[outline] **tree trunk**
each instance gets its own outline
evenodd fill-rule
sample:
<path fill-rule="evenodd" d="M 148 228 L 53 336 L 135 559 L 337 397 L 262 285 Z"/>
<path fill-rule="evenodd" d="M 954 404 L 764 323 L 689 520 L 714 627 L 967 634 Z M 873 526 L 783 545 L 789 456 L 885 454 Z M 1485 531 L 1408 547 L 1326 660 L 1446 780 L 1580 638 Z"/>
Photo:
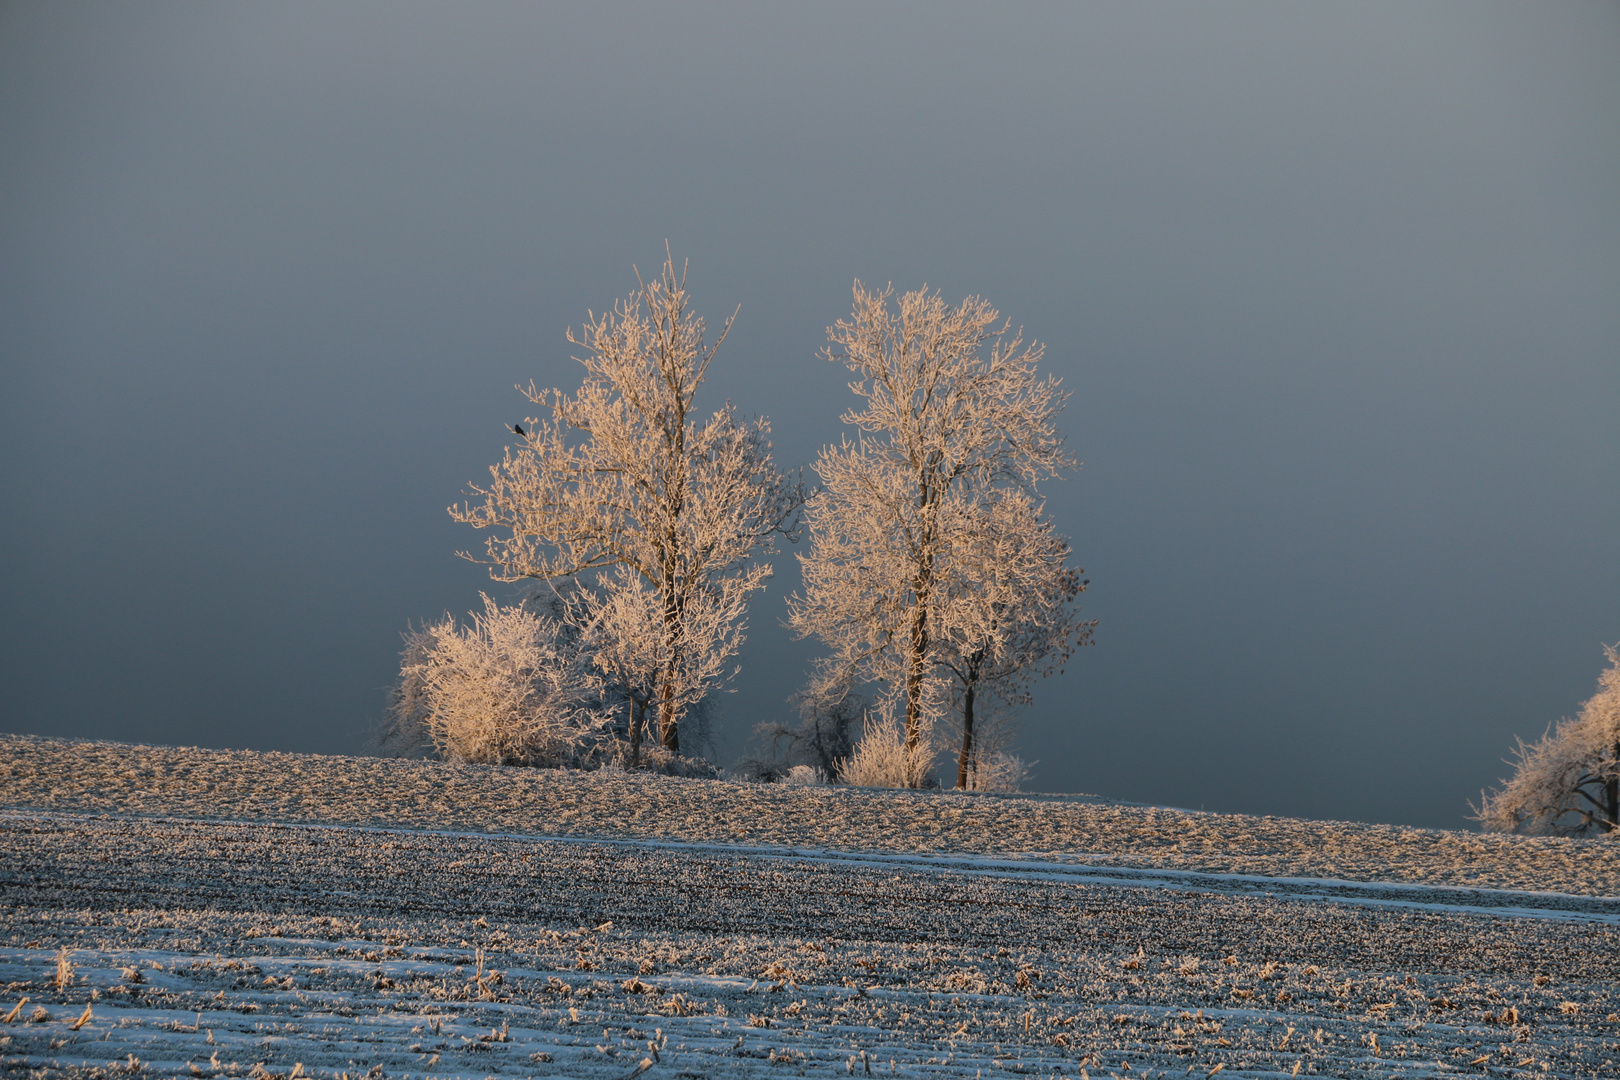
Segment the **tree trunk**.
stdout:
<path fill-rule="evenodd" d="M 631 768 L 639 768 L 640 760 L 640 750 L 642 738 L 642 729 L 645 717 L 645 704 L 632 695 L 630 705 L 631 715 L 630 724 Z"/>
<path fill-rule="evenodd" d="M 935 489 L 931 476 L 926 473 L 919 479 L 919 513 L 925 524 L 922 539 L 923 561 L 911 583 L 915 603 L 908 635 L 908 655 L 905 676 L 906 715 L 905 730 L 906 750 L 916 752 L 922 740 L 923 708 L 923 679 L 929 644 L 928 621 L 934 563 L 933 550 L 936 506 Z M 937 466 L 937 461 L 929 461 L 929 467 Z"/>
<path fill-rule="evenodd" d="M 667 374 L 676 369 L 674 364 L 664 364 L 663 369 L 674 409 L 668 437 L 670 445 L 669 456 L 676 472 L 668 479 L 665 494 L 668 506 L 668 525 L 663 544 L 661 574 L 664 603 L 663 613 L 668 654 L 665 679 L 659 705 L 660 736 L 663 747 L 673 753 L 679 754 L 679 721 L 674 681 L 683 661 L 684 589 L 678 570 L 680 563 L 676 553 L 683 549 L 676 523 L 682 520 L 687 492 L 687 460 L 685 446 L 685 419 L 691 402 L 682 393 L 681 383 Z M 669 327 L 673 330 L 676 320 L 672 317 Z"/>
<path fill-rule="evenodd" d="M 659 733 L 662 746 L 673 753 L 679 753 L 679 723 L 681 718 L 678 713 L 675 684 L 675 675 L 683 661 L 682 634 L 682 605 L 676 590 L 673 569 L 666 566 L 665 578 L 664 630 L 668 656 L 659 693 Z"/>
<path fill-rule="evenodd" d="M 659 717 L 662 746 L 673 753 L 678 753 L 680 748 L 679 739 L 679 719 L 676 714 L 675 702 L 667 695 L 659 702 Z"/>
<path fill-rule="evenodd" d="M 679 715 L 674 673 L 681 659 L 679 641 L 672 640 L 670 648 L 670 659 L 660 686 L 658 708 L 659 734 L 662 747 L 674 753 L 679 753 Z M 671 637 L 676 638 L 676 630 L 671 630 Z"/>
<path fill-rule="evenodd" d="M 1606 788 L 1609 821 L 1605 827 L 1605 831 L 1614 831 L 1620 828 L 1620 776 L 1613 776 L 1607 781 Z M 1620 768 L 1620 739 L 1617 739 L 1615 745 L 1615 762 L 1616 768 Z"/>
<path fill-rule="evenodd" d="M 968 785 L 968 777 L 969 765 L 973 751 L 974 725 L 974 708 L 975 686 L 970 682 L 964 692 L 963 741 L 959 761 L 957 789 L 965 789 Z"/>
<path fill-rule="evenodd" d="M 915 751 L 921 743 L 923 719 L 923 680 L 929 642 L 927 619 L 928 582 L 924 580 L 913 584 L 916 601 L 908 634 L 908 652 L 905 676 L 905 691 L 906 703 L 905 736 L 907 751 Z"/>

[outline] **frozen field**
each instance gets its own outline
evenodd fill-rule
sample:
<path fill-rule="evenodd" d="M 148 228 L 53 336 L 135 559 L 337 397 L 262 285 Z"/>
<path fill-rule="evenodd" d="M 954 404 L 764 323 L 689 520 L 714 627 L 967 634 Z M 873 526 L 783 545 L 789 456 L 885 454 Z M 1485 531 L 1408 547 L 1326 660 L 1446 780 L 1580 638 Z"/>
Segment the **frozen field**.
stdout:
<path fill-rule="evenodd" d="M 0 805 L 125 814 L 336 824 L 848 850 L 1025 856 L 1123 867 L 1495 887 L 1620 896 L 1620 845 L 1606 840 L 1544 839 L 1373 825 L 1189 812 L 1088 800 L 813 788 L 346 757 L 151 747 L 0 735 Z"/>
<path fill-rule="evenodd" d="M 720 1076 L 1291 1076 L 1620 1076 L 1620 903 L 1613 842 L 1548 841 L 1173 812 L 1094 803 L 818 790 L 323 758 L 5 739 L 0 752 L 0 1015 L 29 999 L 0 1029 L 0 1071 L 7 1075 L 208 1076 Z"/>

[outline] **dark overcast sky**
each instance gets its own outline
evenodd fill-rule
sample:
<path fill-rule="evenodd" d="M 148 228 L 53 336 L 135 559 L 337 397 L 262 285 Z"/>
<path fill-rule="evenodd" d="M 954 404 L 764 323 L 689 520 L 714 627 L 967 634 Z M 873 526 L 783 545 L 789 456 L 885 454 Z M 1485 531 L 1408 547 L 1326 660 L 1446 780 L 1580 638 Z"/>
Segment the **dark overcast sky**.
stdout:
<path fill-rule="evenodd" d="M 1049 503 L 1089 576 L 1098 643 L 1037 690 L 1021 744 L 1039 787 L 1222 810 L 1458 827 L 1517 735 L 1535 736 L 1591 693 L 1620 615 L 1620 6 L 1464 3 L 1408 5 L 373 5 L 0 5 L 0 635 L 0 730 L 210 746 L 363 753 L 408 620 L 475 606 L 484 572 L 452 556 L 479 539 L 443 511 L 502 452 L 504 426 L 530 410 L 512 384 L 578 385 L 563 332 L 627 291 L 670 245 L 691 263 L 696 306 L 714 322 L 743 309 L 705 391 L 774 421 L 779 462 L 796 466 L 839 437 L 846 373 L 815 357 L 828 324 L 847 313 L 852 279 L 984 296 L 1048 347 L 1048 365 L 1074 394 L 1062 424 L 1083 470 L 1049 489 Z M 720 701 L 719 756 L 736 758 L 756 721 L 781 718 L 813 652 L 778 626 L 797 571 L 789 557 L 755 608 L 738 691 Z"/>

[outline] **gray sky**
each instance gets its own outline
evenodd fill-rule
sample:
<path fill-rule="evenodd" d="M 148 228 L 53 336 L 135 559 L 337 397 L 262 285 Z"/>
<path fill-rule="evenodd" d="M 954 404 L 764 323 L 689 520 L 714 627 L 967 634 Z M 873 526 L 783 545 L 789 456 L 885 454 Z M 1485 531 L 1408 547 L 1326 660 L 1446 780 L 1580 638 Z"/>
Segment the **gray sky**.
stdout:
<path fill-rule="evenodd" d="M 1590 694 L 1620 618 L 1620 9 L 1614 5 L 1236 5 L 6 5 L 0 8 L 0 592 L 0 730 L 210 746 L 363 752 L 408 620 L 471 608 L 488 581 L 451 553 L 480 539 L 443 512 L 501 453 L 504 426 L 531 411 L 512 384 L 578 385 L 563 331 L 623 295 L 671 243 L 711 324 L 743 306 L 705 391 L 773 421 L 779 463 L 800 465 L 840 434 L 846 375 L 815 356 L 855 280 L 983 295 L 1040 341 L 1073 396 L 1063 424 L 1082 471 L 1049 489 L 1049 503 L 1087 572 L 1098 643 L 1037 689 L 1021 743 L 1040 787 L 1231 811 L 1457 826 L 1518 735 L 1535 736 Z M 814 650 L 778 626 L 798 572 L 789 557 L 753 612 L 743 678 L 720 703 L 719 756 L 734 759 L 756 721 L 781 718 Z"/>

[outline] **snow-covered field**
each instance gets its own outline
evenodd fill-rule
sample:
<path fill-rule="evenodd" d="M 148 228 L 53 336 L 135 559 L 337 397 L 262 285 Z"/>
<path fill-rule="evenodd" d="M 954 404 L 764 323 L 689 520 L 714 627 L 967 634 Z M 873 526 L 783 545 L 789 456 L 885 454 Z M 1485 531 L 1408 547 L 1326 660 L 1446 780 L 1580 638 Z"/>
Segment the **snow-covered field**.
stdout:
<path fill-rule="evenodd" d="M 883 793 L 6 738 L 0 738 L 0 1015 L 0 1057 L 0 1075 L 427 1076 L 991 1076 L 1620 1076 L 1620 846 L 1608 841 L 1543 840 L 1201 814 L 1070 800 Z"/>

